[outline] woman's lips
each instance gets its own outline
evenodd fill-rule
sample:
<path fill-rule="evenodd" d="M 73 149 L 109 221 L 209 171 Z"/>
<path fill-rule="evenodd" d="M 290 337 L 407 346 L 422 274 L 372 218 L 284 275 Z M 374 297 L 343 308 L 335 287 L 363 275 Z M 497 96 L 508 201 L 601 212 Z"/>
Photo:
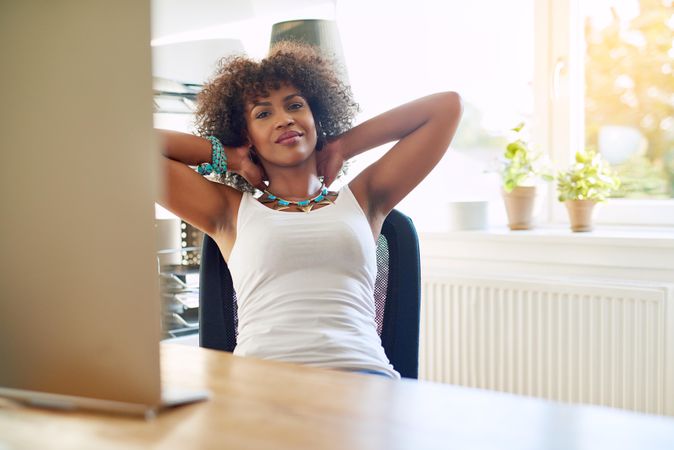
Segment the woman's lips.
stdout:
<path fill-rule="evenodd" d="M 278 144 L 283 145 L 291 145 L 297 143 L 300 139 L 300 135 L 296 135 L 294 136 L 283 139 L 277 141 Z"/>
<path fill-rule="evenodd" d="M 300 139 L 302 135 L 300 133 L 296 132 L 286 132 L 281 135 L 276 141 L 277 144 L 284 145 L 291 145 L 297 143 Z"/>

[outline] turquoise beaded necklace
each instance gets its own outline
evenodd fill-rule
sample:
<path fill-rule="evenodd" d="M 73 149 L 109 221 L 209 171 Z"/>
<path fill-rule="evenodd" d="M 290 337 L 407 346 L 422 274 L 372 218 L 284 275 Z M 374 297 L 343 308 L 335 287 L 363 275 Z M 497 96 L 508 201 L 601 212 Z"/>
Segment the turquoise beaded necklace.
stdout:
<path fill-rule="evenodd" d="M 279 211 L 287 209 L 293 205 L 305 212 L 309 213 L 316 204 L 323 205 L 334 203 L 327 196 L 329 191 L 323 183 L 320 189 L 318 195 L 308 199 L 299 201 L 286 200 L 277 196 L 266 190 L 263 191 L 267 197 L 260 201 L 265 204 L 270 203 L 276 203 L 274 209 Z"/>

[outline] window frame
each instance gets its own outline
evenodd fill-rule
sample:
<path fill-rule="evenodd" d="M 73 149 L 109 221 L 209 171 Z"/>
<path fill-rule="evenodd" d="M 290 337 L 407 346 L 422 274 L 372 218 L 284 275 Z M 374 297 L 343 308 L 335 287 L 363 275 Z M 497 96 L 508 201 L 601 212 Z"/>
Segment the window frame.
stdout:
<path fill-rule="evenodd" d="M 534 98 L 534 139 L 547 149 L 551 160 L 559 170 L 564 170 L 573 159 L 576 150 L 585 147 L 584 124 L 584 88 L 584 41 L 583 12 L 580 0 L 536 0 L 534 7 L 536 45 L 535 49 Z M 609 199 L 607 203 L 600 204 L 593 215 L 595 224 L 657 226 L 674 225 L 674 199 Z M 569 220 L 564 205 L 557 200 L 556 185 L 548 190 L 545 212 L 548 222 L 554 224 L 565 223 Z"/>

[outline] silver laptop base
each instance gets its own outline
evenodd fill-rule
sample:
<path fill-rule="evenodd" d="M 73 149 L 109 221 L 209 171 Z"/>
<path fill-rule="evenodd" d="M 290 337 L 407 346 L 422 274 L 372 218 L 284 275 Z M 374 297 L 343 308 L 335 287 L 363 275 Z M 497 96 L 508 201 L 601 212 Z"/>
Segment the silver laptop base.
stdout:
<path fill-rule="evenodd" d="M 77 409 L 102 411 L 123 414 L 140 415 L 149 420 L 155 417 L 160 410 L 205 400 L 210 397 L 209 392 L 204 390 L 162 389 L 162 397 L 160 405 L 150 405 L 74 396 L 0 387 L 0 396 L 10 398 L 32 406 L 72 411 Z"/>

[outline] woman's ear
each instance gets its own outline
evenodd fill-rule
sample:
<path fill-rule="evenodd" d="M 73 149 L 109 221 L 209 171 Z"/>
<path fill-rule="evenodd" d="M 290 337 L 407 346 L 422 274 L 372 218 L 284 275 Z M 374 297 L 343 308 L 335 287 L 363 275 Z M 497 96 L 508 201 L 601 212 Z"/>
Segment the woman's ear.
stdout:
<path fill-rule="evenodd" d="M 251 145 L 250 144 L 248 153 L 250 158 L 252 162 L 264 170 L 264 167 L 262 163 L 255 147 L 255 146 Z"/>
<path fill-rule="evenodd" d="M 254 146 L 250 145 L 249 148 L 249 156 L 251 160 L 255 163 L 259 165 L 261 165 L 260 162 L 257 152 Z"/>
<path fill-rule="evenodd" d="M 261 169 L 262 173 L 262 180 L 265 181 L 269 181 L 269 179 L 264 168 L 264 166 L 260 160 L 260 159 L 254 146 L 250 144 L 249 149 L 249 156 L 252 162 L 258 166 Z"/>

